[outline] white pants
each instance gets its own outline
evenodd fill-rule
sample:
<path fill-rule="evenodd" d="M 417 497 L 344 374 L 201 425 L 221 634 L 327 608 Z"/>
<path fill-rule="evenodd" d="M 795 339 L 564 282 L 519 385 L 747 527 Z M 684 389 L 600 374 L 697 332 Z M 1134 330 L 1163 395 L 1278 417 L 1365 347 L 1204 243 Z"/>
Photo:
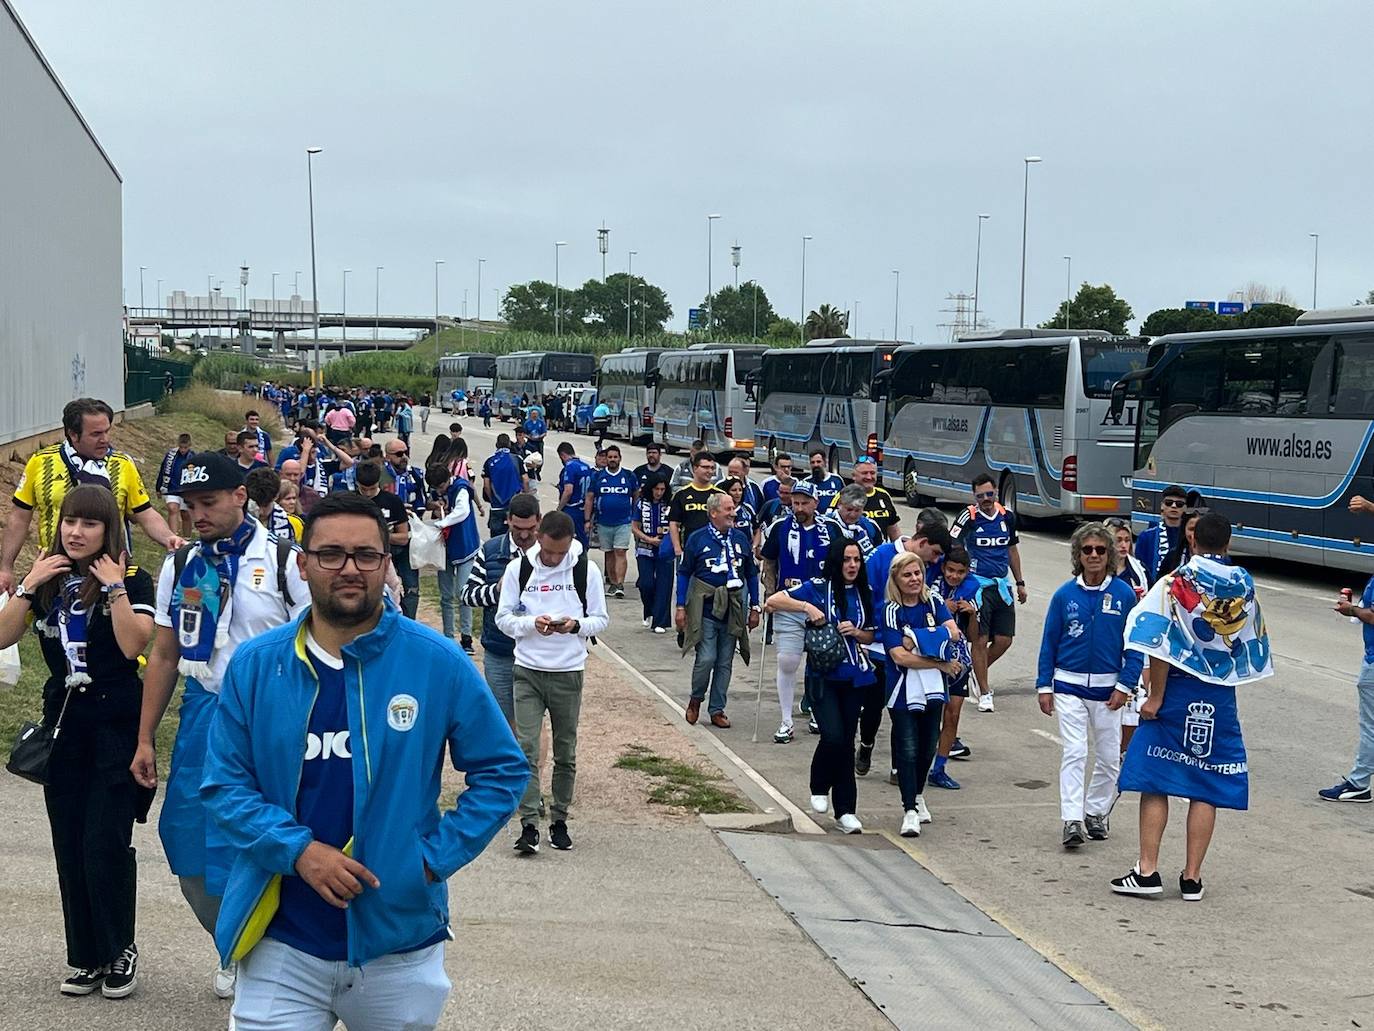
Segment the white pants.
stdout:
<path fill-rule="evenodd" d="M 804 654 L 805 617 L 795 613 L 779 612 L 774 615 L 774 642 L 776 646 L 776 679 L 779 704 L 783 725 L 793 726 L 793 713 L 798 676 Z"/>
<path fill-rule="evenodd" d="M 1089 701 L 1074 695 L 1055 693 L 1054 702 L 1063 748 L 1060 776 L 1061 818 L 1065 821 L 1082 820 L 1086 814 L 1105 815 L 1112 809 L 1120 766 L 1121 721 L 1119 712 L 1109 710 L 1105 701 Z M 1085 803 L 1085 785 L 1088 751 L 1088 729 L 1091 724 L 1095 764 Z"/>
<path fill-rule="evenodd" d="M 452 986 L 444 970 L 444 943 L 411 952 L 386 956 L 352 969 L 346 963 L 322 960 L 265 936 L 240 964 L 232 1015 L 236 1031 L 332 1031 L 340 1020 L 349 1031 L 432 1031 L 440 1017 Z"/>

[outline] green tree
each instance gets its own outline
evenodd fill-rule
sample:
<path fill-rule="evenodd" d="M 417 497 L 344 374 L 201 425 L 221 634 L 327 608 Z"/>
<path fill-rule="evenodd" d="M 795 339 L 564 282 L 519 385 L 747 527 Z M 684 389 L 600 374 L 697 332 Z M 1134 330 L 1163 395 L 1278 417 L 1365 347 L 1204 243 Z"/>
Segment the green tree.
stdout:
<path fill-rule="evenodd" d="M 1133 311 L 1127 302 L 1117 296 L 1110 285 L 1093 286 L 1085 281 L 1071 303 L 1061 302 L 1054 316 L 1039 325 L 1043 329 L 1053 329 L 1066 327 L 1070 329 L 1098 329 L 1117 335 L 1126 335 L 1126 322 L 1133 317 Z"/>
<path fill-rule="evenodd" d="M 1175 333 L 1292 326 L 1302 311 L 1296 307 L 1279 303 L 1255 304 L 1245 312 L 1235 315 L 1219 315 L 1207 309 L 1162 309 L 1152 313 L 1143 321 L 1140 330 L 1142 335 L 1152 337 Z"/>
<path fill-rule="evenodd" d="M 663 289 L 645 282 L 643 277 L 630 277 L 623 273 L 613 273 L 605 281 L 589 280 L 577 289 L 573 307 L 586 332 L 595 336 L 626 335 L 627 287 L 632 334 L 660 332 L 672 315 L 672 308 Z"/>
<path fill-rule="evenodd" d="M 701 302 L 702 311 L 711 308 L 714 327 L 713 336 L 723 339 L 752 339 L 756 334 L 762 334 L 778 317 L 762 287 L 752 280 L 737 287 L 727 285 Z"/>
<path fill-rule="evenodd" d="M 805 330 L 805 340 L 838 338 L 847 337 L 849 314 L 840 310 L 829 304 L 823 304 L 806 315 Z"/>
<path fill-rule="evenodd" d="M 797 321 L 785 317 L 776 319 L 770 323 L 762 341 L 774 347 L 780 347 L 799 346 L 801 342 L 801 326 Z"/>
<path fill-rule="evenodd" d="M 502 303 L 502 316 L 511 329 L 532 332 L 555 333 L 555 288 L 553 284 L 540 280 L 534 280 L 526 284 L 515 284 L 508 289 Z M 563 333 L 575 334 L 583 332 L 584 324 L 576 312 L 576 291 L 561 287 L 558 292 L 558 306 L 561 310 L 561 328 Z"/>

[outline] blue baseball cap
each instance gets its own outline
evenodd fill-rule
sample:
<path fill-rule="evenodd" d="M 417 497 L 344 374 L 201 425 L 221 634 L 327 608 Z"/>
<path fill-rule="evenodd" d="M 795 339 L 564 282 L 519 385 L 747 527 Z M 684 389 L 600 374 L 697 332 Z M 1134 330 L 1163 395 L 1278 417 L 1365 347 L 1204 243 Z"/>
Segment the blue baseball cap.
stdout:
<path fill-rule="evenodd" d="M 814 499 L 816 496 L 815 491 L 810 482 L 803 480 L 798 480 L 793 485 L 791 491 L 793 497 L 802 496 L 809 497 Z"/>

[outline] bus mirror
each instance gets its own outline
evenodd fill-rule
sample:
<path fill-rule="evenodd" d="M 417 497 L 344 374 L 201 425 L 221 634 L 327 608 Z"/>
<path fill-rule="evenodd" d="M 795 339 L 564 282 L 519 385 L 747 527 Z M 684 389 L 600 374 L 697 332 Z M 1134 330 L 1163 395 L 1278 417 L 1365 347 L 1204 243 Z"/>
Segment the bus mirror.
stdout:
<path fill-rule="evenodd" d="M 652 369 L 645 372 L 645 384 L 648 388 L 655 389 L 658 387 L 660 377 L 658 369 Z"/>
<path fill-rule="evenodd" d="M 1110 415 L 1113 423 L 1119 425 L 1125 406 L 1127 387 L 1125 380 L 1121 379 L 1115 382 L 1111 388 L 1110 403 Z"/>
<path fill-rule="evenodd" d="M 758 375 L 756 371 L 746 373 L 744 381 L 744 390 L 746 398 L 752 401 L 757 400 L 757 396 Z"/>

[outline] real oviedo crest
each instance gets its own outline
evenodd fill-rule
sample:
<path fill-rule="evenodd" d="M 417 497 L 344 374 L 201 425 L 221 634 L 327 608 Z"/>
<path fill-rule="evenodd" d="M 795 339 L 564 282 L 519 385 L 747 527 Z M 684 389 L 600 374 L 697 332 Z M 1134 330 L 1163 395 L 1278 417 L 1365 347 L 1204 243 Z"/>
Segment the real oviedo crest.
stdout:
<path fill-rule="evenodd" d="M 1207 758 L 1212 753 L 1214 730 L 1214 716 L 1215 708 L 1212 704 L 1202 701 L 1197 701 L 1189 704 L 1184 726 L 1184 745 L 1194 757 L 1200 759 Z"/>

